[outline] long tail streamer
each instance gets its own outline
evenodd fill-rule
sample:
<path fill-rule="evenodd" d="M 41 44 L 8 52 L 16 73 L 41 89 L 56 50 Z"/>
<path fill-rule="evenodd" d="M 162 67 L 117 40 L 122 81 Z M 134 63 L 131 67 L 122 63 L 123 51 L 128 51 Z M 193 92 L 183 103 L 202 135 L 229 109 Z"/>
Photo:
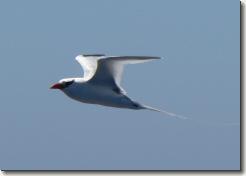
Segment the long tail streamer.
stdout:
<path fill-rule="evenodd" d="M 143 109 L 145 109 L 149 110 L 163 113 L 171 117 L 173 117 L 179 119 L 186 120 L 190 120 L 199 124 L 207 125 L 212 126 L 240 126 L 240 123 L 234 122 L 211 122 L 195 119 L 190 118 L 182 115 L 180 115 L 166 111 L 151 107 L 152 106 L 142 105 Z"/>

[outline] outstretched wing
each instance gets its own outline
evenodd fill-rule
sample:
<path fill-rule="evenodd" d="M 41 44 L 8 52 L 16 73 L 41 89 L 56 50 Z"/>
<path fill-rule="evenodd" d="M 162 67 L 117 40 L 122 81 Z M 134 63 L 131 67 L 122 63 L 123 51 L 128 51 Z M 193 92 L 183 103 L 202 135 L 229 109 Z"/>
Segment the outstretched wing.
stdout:
<path fill-rule="evenodd" d="M 83 77 L 85 81 L 87 81 L 91 79 L 94 75 L 96 71 L 97 67 L 97 61 L 104 56 L 106 55 L 97 54 L 93 54 L 95 55 L 80 55 L 75 58 L 82 67 L 84 72 L 84 76 Z"/>
<path fill-rule="evenodd" d="M 104 56 L 97 60 L 97 68 L 93 75 L 89 81 L 91 83 L 98 84 L 106 86 L 109 86 L 113 88 L 115 87 L 117 89 L 118 87 L 121 91 L 122 89 L 120 86 L 123 70 L 125 64 L 132 64 L 141 63 L 153 60 L 160 59 L 160 57 L 139 56 L 110 56 L 108 57 Z"/>

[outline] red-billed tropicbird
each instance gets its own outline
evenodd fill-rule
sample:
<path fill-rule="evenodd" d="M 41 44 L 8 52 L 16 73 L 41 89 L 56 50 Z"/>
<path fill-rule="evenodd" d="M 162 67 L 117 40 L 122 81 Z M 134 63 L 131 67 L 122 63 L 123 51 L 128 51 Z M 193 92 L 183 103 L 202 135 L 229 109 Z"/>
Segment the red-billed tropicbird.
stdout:
<path fill-rule="evenodd" d="M 124 65 L 129 64 L 143 63 L 148 61 L 160 59 L 160 57 L 138 56 L 107 56 L 99 54 L 92 55 L 80 55 L 75 58 L 82 67 L 84 71 L 84 76 L 79 78 L 68 78 L 62 79 L 57 83 L 52 86 L 51 89 L 59 89 L 72 99 L 85 103 L 96 104 L 106 106 L 121 108 L 136 109 L 134 110 L 145 109 L 161 112 L 166 114 L 170 116 L 181 118 L 185 118 L 185 117 L 172 113 L 141 104 L 133 100 L 126 95 L 126 91 L 120 86 L 121 79 L 123 71 Z"/>

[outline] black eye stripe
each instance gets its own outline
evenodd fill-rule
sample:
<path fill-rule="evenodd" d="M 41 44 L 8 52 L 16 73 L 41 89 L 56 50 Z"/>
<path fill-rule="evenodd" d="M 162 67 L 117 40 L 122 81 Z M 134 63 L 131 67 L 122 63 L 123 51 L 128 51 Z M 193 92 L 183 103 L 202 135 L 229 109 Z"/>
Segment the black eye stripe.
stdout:
<path fill-rule="evenodd" d="M 66 82 L 65 83 L 66 87 L 67 86 L 71 85 L 74 81 L 74 80 Z"/>
<path fill-rule="evenodd" d="M 63 87 L 65 88 L 71 85 L 74 81 L 74 80 L 70 81 L 64 82 L 66 81 L 62 82 Z"/>

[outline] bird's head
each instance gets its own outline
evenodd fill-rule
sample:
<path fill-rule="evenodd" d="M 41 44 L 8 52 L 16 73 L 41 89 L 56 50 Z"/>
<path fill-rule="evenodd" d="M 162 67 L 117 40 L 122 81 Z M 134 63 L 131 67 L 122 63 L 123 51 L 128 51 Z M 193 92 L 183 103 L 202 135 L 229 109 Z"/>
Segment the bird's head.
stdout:
<path fill-rule="evenodd" d="M 61 80 L 57 83 L 56 83 L 49 88 L 52 89 L 58 89 L 62 90 L 66 88 L 67 88 L 74 83 L 74 80 L 72 79 L 63 79 Z"/>

